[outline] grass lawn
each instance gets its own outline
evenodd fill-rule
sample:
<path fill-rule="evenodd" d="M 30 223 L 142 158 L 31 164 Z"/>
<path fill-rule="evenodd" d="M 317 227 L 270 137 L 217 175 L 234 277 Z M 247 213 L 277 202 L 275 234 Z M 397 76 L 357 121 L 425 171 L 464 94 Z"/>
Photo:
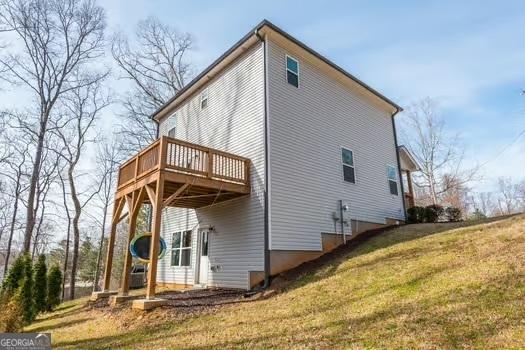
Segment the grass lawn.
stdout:
<path fill-rule="evenodd" d="M 525 216 L 520 215 L 488 223 L 468 224 L 431 224 L 409 225 L 391 230 L 360 245 L 349 253 L 301 277 L 280 293 L 267 299 L 233 304 L 196 315 L 177 315 L 177 308 L 165 308 L 143 313 L 125 308 L 115 310 L 85 307 L 86 299 L 66 303 L 54 313 L 44 315 L 25 331 L 52 332 L 54 348 L 89 349 L 254 348 L 388 348 L 448 349 L 457 348 L 525 348 Z"/>

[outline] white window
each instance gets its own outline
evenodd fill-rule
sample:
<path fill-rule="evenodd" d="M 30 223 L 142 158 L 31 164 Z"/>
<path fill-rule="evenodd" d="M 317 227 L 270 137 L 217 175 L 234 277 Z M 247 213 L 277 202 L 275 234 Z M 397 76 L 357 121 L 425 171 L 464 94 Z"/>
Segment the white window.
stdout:
<path fill-rule="evenodd" d="M 292 85 L 296 87 L 299 87 L 299 62 L 295 59 L 287 55 L 286 58 L 286 68 L 287 82 Z"/>
<path fill-rule="evenodd" d="M 355 171 L 354 160 L 353 151 L 350 150 L 345 148 L 342 148 L 341 159 L 342 159 L 343 175 L 344 181 L 348 182 L 355 183 Z"/>
<path fill-rule="evenodd" d="M 187 231 L 177 232 L 173 234 L 172 246 L 171 253 L 171 266 L 191 266 L 191 247 L 192 231 L 187 229 Z"/>
<path fill-rule="evenodd" d="M 167 121 L 169 127 L 167 136 L 172 138 L 176 138 L 176 132 L 177 120 L 177 116 L 178 115 L 174 114 L 172 116 L 171 115 Z"/>
<path fill-rule="evenodd" d="M 390 193 L 397 196 L 398 194 L 398 187 L 397 172 L 395 167 L 393 166 L 387 166 L 387 175 L 389 186 Z"/>
<path fill-rule="evenodd" d="M 200 96 L 200 106 L 201 110 L 206 108 L 208 105 L 208 89 L 204 89 L 206 90 L 203 90 Z"/>

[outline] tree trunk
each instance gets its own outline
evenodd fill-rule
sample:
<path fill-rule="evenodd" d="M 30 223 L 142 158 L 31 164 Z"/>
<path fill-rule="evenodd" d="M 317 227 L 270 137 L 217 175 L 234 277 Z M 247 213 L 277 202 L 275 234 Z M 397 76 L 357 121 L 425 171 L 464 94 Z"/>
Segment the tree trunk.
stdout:
<path fill-rule="evenodd" d="M 107 201 L 104 205 L 103 212 L 102 226 L 100 240 L 98 250 L 97 258 L 97 262 L 93 284 L 93 292 L 98 291 L 98 287 L 100 271 L 100 265 L 102 257 L 103 241 L 104 240 L 107 215 L 108 204 Z"/>
<path fill-rule="evenodd" d="M 16 184 L 15 197 L 13 213 L 10 225 L 10 230 L 8 242 L 6 252 L 4 267 L 4 277 L 6 276 L 8 269 L 10 256 L 11 252 L 12 240 L 14 234 L 14 230 L 16 221 L 17 213 L 18 209 L 20 192 L 19 190 L 20 184 L 19 179 Z"/>
<path fill-rule="evenodd" d="M 73 163 L 68 172 L 68 178 L 70 186 L 71 197 L 73 201 L 75 213 L 73 217 L 72 224 L 74 238 L 73 249 L 72 263 L 70 279 L 70 300 L 73 300 L 75 296 L 75 283 L 77 271 L 78 263 L 79 244 L 80 238 L 79 222 L 82 208 L 80 202 L 78 198 L 74 181 L 73 171 L 76 163 Z"/>
<path fill-rule="evenodd" d="M 71 223 L 70 218 L 68 213 L 68 224 L 66 241 L 65 254 L 64 265 L 63 270 L 62 289 L 62 301 L 64 301 L 65 295 L 65 285 L 66 281 L 67 271 L 69 256 L 70 233 L 71 229 Z M 68 210 L 67 208 L 66 206 L 66 210 Z"/>
<path fill-rule="evenodd" d="M 32 261 L 34 261 L 35 254 L 37 251 L 38 242 L 40 235 L 41 227 L 43 223 L 44 216 L 45 210 L 45 203 L 42 203 L 42 210 L 41 215 L 36 231 L 34 239 L 32 252 L 31 257 Z"/>
<path fill-rule="evenodd" d="M 42 117 L 42 122 L 40 123 L 40 127 L 37 145 L 35 152 L 35 156 L 31 176 L 27 203 L 26 222 L 23 250 L 24 253 L 29 253 L 33 230 L 36 222 L 34 209 L 36 189 L 40 172 L 44 143 L 44 139 L 47 127 L 48 113 L 46 110 Z"/>

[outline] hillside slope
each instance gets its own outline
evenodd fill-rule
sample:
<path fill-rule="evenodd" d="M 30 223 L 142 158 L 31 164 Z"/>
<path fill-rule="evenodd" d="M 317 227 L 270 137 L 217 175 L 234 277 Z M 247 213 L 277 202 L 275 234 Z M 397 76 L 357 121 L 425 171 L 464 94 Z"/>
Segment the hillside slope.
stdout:
<path fill-rule="evenodd" d="M 146 315 L 127 309 L 110 311 L 106 308 L 88 309 L 80 302 L 67 304 L 54 314 L 46 315 L 26 331 L 51 332 L 55 348 L 115 349 L 120 348 L 140 349 L 149 348 L 206 348 L 210 347 L 233 348 L 413 348 L 525 348 L 525 216 L 521 215 L 480 224 L 432 224 L 410 225 L 390 230 L 363 243 L 313 271 L 301 276 L 280 293 L 267 299 L 233 304 L 203 314 L 177 317 L 177 308 L 160 309 Z"/>

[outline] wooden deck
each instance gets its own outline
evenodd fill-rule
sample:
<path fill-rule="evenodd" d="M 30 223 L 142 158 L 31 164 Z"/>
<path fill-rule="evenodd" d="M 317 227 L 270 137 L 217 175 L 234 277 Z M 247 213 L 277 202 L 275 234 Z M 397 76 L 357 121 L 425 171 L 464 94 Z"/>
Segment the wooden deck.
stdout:
<path fill-rule="evenodd" d="M 155 291 L 162 213 L 164 208 L 169 207 L 200 208 L 250 194 L 250 160 L 233 154 L 163 136 L 132 158 L 120 166 L 112 218 L 111 232 L 109 237 L 104 278 L 103 294 L 108 294 L 111 274 L 117 224 L 127 216 L 128 222 L 128 246 L 135 236 L 137 216 L 143 203 L 151 204 L 153 210 L 151 231 L 150 262 L 146 299 L 155 301 Z M 128 295 L 132 257 L 128 250 L 125 259 L 119 295 L 124 296 Z M 124 207 L 127 207 L 127 215 L 122 215 Z"/>
<path fill-rule="evenodd" d="M 172 138 L 162 137 L 122 165 L 119 170 L 118 183 L 115 199 L 126 196 L 148 185 L 152 186 L 163 174 L 164 188 L 163 198 L 165 206 L 192 208 L 198 208 L 242 196 L 250 193 L 249 175 L 250 171 L 250 160 L 233 154 Z M 149 196 L 145 196 L 144 202 L 150 203 Z M 177 194 L 176 199 L 173 194 Z"/>

